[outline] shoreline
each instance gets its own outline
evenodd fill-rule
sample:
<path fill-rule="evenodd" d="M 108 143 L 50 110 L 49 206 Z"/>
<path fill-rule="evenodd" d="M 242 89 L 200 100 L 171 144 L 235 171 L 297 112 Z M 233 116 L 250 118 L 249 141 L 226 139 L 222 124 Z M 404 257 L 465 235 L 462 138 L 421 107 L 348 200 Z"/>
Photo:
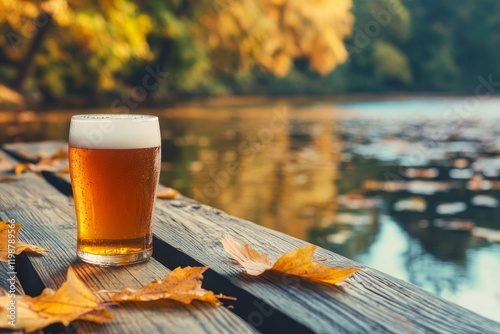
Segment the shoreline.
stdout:
<path fill-rule="evenodd" d="M 174 99 L 166 100 L 151 101 L 139 104 L 131 109 L 158 109 L 184 107 L 225 108 L 246 107 L 253 106 L 257 107 L 262 105 L 289 103 L 293 105 L 299 106 L 303 104 L 308 106 L 312 103 L 332 103 L 391 101 L 402 101 L 410 99 L 452 99 L 472 97 L 476 95 L 467 93 L 416 92 L 385 92 L 383 93 L 347 93 L 333 94 L 271 95 L 230 95 L 178 97 Z M 6 107 L 4 102 L 0 100 L 0 113 L 13 112 L 17 113 L 22 112 L 31 111 L 39 113 L 54 112 L 62 112 L 78 110 L 90 110 L 113 109 L 113 104 L 117 99 L 99 98 L 99 100 L 83 103 L 70 103 L 65 105 L 61 103 L 48 104 L 36 106 L 30 106 L 26 103 L 21 103 L 15 106 Z M 500 97 L 500 93 L 487 97 L 483 97 L 484 99 Z M 82 101 L 82 97 L 74 100 Z M 115 110 L 109 113 L 118 113 Z"/>

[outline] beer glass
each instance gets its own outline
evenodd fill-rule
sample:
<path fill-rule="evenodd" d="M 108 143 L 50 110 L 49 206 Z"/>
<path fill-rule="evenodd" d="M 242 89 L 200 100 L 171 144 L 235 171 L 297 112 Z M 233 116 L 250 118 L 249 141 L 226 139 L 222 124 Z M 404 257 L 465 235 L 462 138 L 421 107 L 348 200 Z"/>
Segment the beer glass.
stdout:
<path fill-rule="evenodd" d="M 69 137 L 69 160 L 71 180 L 77 221 L 77 254 L 80 259 L 89 263 L 108 266 L 119 266 L 144 261 L 152 255 L 152 219 L 161 162 L 161 142 L 158 118 L 156 116 L 121 114 L 96 114 L 94 115 L 78 115 L 71 118 Z"/>

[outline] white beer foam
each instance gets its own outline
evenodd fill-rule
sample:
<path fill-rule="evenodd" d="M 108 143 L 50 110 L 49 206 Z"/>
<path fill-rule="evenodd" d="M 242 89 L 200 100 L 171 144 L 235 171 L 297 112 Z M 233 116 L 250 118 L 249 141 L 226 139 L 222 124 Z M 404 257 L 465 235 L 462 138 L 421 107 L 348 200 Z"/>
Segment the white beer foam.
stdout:
<path fill-rule="evenodd" d="M 91 114 L 72 116 L 71 120 L 69 138 L 69 145 L 73 147 L 97 149 L 128 149 L 156 147 L 161 146 L 161 138 L 158 120 L 157 116 L 143 115 L 121 114 Z"/>

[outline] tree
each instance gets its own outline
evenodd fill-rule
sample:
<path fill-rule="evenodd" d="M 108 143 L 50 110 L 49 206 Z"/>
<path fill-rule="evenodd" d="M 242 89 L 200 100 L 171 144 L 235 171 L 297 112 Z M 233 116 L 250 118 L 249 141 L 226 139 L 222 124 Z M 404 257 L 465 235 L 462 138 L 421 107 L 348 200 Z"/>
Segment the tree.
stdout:
<path fill-rule="evenodd" d="M 234 0 L 231 4 L 218 10 L 208 11 L 202 16 L 199 35 L 214 64 L 223 72 L 238 70 L 247 72 L 256 65 L 278 76 L 285 76 L 292 66 L 293 59 L 305 58 L 309 60 L 310 68 L 322 74 L 328 74 L 338 65 L 346 61 L 348 55 L 343 40 L 350 35 L 353 22 L 353 17 L 350 11 L 352 5 L 350 0 L 316 0 L 312 1 L 292 0 Z"/>
<path fill-rule="evenodd" d="M 366 91 L 383 90 L 389 88 L 403 88 L 409 86 L 413 80 L 410 62 L 406 54 L 401 50 L 401 46 L 411 37 L 411 18 L 410 13 L 401 0 L 376 0 L 370 1 L 354 0 L 354 12 L 356 19 L 352 37 L 346 41 L 350 54 L 350 61 L 347 66 L 346 74 L 350 84 L 349 90 L 358 91 Z"/>
<path fill-rule="evenodd" d="M 22 1 L 0 0 L 0 13 L 9 13 L 0 16 L 0 73 L 4 83 L 19 90 L 40 91 L 47 97 L 60 98 L 69 93 L 89 94 L 107 92 L 122 93 L 129 87 L 141 83 L 146 66 L 159 65 L 172 79 L 160 87 L 163 93 L 170 91 L 190 92 L 214 86 L 215 79 L 228 73 L 249 73 L 257 67 L 278 76 L 286 75 L 295 59 L 307 59 L 311 69 L 325 75 L 347 59 L 347 53 L 342 41 L 350 34 L 353 18 L 350 11 L 351 0 L 315 0 L 307 3 L 299 0 L 224 0 L 210 1 L 175 0 L 139 2 L 128 0 L 106 0 L 92 1 L 72 0 Z"/>

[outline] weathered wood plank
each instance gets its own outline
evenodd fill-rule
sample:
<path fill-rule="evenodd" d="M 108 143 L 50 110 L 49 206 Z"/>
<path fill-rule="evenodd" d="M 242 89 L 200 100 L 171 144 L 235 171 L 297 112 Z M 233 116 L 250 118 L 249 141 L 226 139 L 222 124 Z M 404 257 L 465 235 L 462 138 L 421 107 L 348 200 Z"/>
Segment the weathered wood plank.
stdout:
<path fill-rule="evenodd" d="M 0 262 L 0 288 L 4 289 L 8 291 L 9 291 L 11 283 L 7 280 L 14 278 L 15 282 L 14 285 L 16 295 L 17 294 L 24 294 L 24 291 L 16 275 L 12 274 L 15 273 L 15 268 L 13 271 L 6 263 Z"/>
<path fill-rule="evenodd" d="M 296 320 L 316 332 L 357 333 L 361 332 L 426 333 L 430 332 L 451 333 L 500 333 L 500 324 L 482 317 L 412 285 L 369 268 L 351 278 L 341 287 L 332 287 L 280 275 L 265 275 L 261 277 L 250 277 L 242 273 L 240 269 L 223 250 L 219 240 L 224 233 L 229 233 L 240 241 L 249 243 L 275 259 L 285 252 L 307 243 L 228 215 L 220 211 L 184 198 L 168 201 L 158 200 L 154 232 L 158 240 L 157 244 L 164 248 L 156 249 L 155 253 L 167 252 L 167 259 L 161 254 L 158 259 L 168 265 L 198 262 L 211 267 L 216 272 L 208 283 L 224 292 L 224 288 L 235 286 L 252 297 L 254 306 L 244 319 L 259 329 L 269 329 L 268 323 L 274 320 L 275 313 L 283 313 L 288 320 Z M 320 248 L 317 252 L 318 258 L 328 258 L 325 264 L 339 266 L 358 266 L 360 265 L 326 250 Z M 168 258 L 168 252 L 172 252 L 172 257 Z M 242 307 L 236 304 L 235 308 Z"/>
<path fill-rule="evenodd" d="M 273 307 L 304 323 L 316 332 L 372 332 L 376 331 L 402 333 L 444 332 L 449 333 L 493 333 L 500 332 L 500 324 L 485 318 L 425 291 L 413 285 L 368 268 L 349 279 L 341 288 L 334 288 L 280 275 L 268 275 L 256 278 L 245 275 L 223 250 L 219 240 L 223 234 L 229 233 L 241 242 L 249 243 L 257 249 L 270 255 L 271 259 L 276 259 L 285 252 L 306 245 L 304 242 L 228 215 L 216 209 L 187 200 L 181 199 L 168 201 L 158 201 L 156 213 L 155 235 L 174 247 L 182 250 L 198 261 L 209 266 L 235 284 L 251 293 Z M 321 248 L 316 252 L 317 258 L 327 258 L 326 265 L 344 267 L 361 265 Z"/>
<path fill-rule="evenodd" d="M 12 143 L 3 145 L 3 149 L 10 153 L 14 153 L 19 160 L 22 160 L 22 158 L 30 160 L 33 162 L 37 160 L 41 157 L 50 157 L 52 156 L 61 150 L 67 150 L 68 146 L 66 142 L 62 141 L 43 141 L 41 142 L 19 143 Z"/>
<path fill-rule="evenodd" d="M 92 290 L 109 289 L 117 289 L 125 287 L 138 287 L 158 278 L 162 278 L 170 271 L 153 259 L 145 263 L 121 268 L 106 268 L 85 264 L 76 260 L 76 234 L 74 212 L 66 197 L 50 186 L 41 178 L 31 173 L 18 175 L 18 182 L 3 184 L 0 193 L 0 202 L 11 208 L 0 213 L 2 219 L 13 219 L 24 225 L 19 237 L 21 241 L 38 244 L 49 249 L 51 253 L 47 256 L 29 256 L 29 260 L 40 277 L 44 285 L 55 289 L 59 287 L 65 279 L 68 266 L 72 265 L 78 274 Z M 174 333 L 226 333 L 241 332 L 250 333 L 255 331 L 252 327 L 223 307 L 210 307 L 197 302 L 189 306 L 174 305 L 168 302 L 159 302 L 151 304 L 129 303 L 113 309 L 115 320 L 109 324 L 99 325 L 83 322 L 75 322 L 75 328 L 79 331 L 97 333 L 132 333 L 168 331 Z M 31 278 L 24 278 L 20 275 L 22 282 Z M 20 260 L 19 267 L 24 264 Z"/>

